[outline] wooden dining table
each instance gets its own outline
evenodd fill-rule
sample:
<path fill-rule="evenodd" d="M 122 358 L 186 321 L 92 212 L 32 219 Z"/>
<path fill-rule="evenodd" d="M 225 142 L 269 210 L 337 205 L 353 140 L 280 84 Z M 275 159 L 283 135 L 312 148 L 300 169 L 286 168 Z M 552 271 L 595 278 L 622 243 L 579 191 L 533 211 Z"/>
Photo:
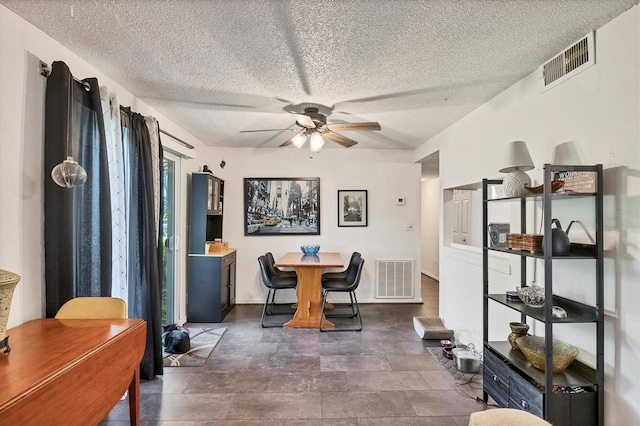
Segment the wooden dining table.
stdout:
<path fill-rule="evenodd" d="M 139 365 L 145 349 L 146 335 L 146 322 L 141 319 L 34 319 L 6 331 L 11 339 L 11 353 L 0 354 L 0 425 L 87 425 L 98 424 L 120 400 L 127 389 L 129 391 L 130 425 L 140 425 L 140 380 Z"/>
<path fill-rule="evenodd" d="M 322 286 L 321 279 L 325 268 L 344 268 L 344 263 L 340 253 L 330 252 L 320 252 L 315 255 L 304 255 L 299 252 L 289 252 L 275 262 L 275 267 L 295 267 L 298 281 L 296 291 L 298 301 L 296 311 L 292 320 L 284 324 L 283 328 L 319 328 L 321 315 L 323 328 L 335 328 L 334 324 L 326 319 L 321 313 Z"/>

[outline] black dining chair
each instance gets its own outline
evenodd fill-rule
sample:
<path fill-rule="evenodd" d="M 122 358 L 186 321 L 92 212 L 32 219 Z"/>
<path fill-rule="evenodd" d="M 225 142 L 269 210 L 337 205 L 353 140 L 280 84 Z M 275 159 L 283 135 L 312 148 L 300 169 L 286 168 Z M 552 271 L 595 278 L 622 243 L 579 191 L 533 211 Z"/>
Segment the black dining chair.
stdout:
<path fill-rule="evenodd" d="M 265 325 L 265 316 L 275 315 L 273 310 L 276 290 L 295 289 L 297 285 L 297 277 L 279 277 L 274 275 L 271 271 L 267 257 L 265 255 L 258 257 L 258 261 L 263 282 L 268 289 L 268 291 L 262 313 L 261 324 L 263 328 L 276 327 L 280 327 L 283 325 Z"/>
<path fill-rule="evenodd" d="M 275 266 L 275 260 L 273 254 L 270 252 L 266 252 L 265 257 L 267 258 L 269 267 L 273 275 L 277 277 L 288 278 L 297 278 L 297 275 L 295 271 L 290 271 L 282 270 Z"/>
<path fill-rule="evenodd" d="M 363 258 L 356 256 L 350 264 L 348 268 L 348 273 L 344 279 L 329 279 L 322 282 L 323 291 L 321 309 L 321 318 L 319 326 L 320 331 L 362 331 L 362 321 L 355 291 L 359 284 L 361 278 L 364 262 Z M 322 318 L 323 318 L 328 294 L 332 292 L 348 292 L 351 300 L 351 314 L 333 314 L 325 316 L 328 318 L 357 318 L 359 323 L 359 328 L 330 328 L 326 329 L 322 327 Z"/>
<path fill-rule="evenodd" d="M 351 256 L 349 263 L 346 269 L 342 271 L 336 272 L 326 272 L 322 274 L 322 281 L 337 279 L 345 279 L 348 274 L 350 268 L 355 265 L 354 260 L 357 258 L 361 257 L 361 253 L 354 251 Z"/>

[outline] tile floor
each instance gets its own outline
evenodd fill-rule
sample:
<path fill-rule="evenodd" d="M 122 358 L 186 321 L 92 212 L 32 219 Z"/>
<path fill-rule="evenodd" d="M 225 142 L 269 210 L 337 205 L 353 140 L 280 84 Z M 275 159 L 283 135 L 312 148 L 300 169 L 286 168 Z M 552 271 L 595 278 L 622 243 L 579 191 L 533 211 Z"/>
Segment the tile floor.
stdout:
<path fill-rule="evenodd" d="M 362 332 L 344 332 L 322 333 L 315 329 L 261 328 L 260 323 L 261 305 L 237 305 L 218 327 L 226 327 L 227 331 L 203 367 L 165 368 L 165 373 L 154 380 L 141 383 L 141 421 L 143 425 L 183 426 L 200 425 L 266 426 L 321 425 L 467 425 L 470 413 L 487 407 L 474 399 L 482 394 L 477 383 L 459 384 L 428 351 L 427 347 L 438 343 L 420 340 L 413 329 L 412 316 L 438 316 L 438 283 L 423 275 L 422 286 L 423 304 L 361 304 L 364 328 Z M 100 425 L 107 426 L 128 424 L 128 400 L 120 402 Z M 276 316 L 268 319 L 283 322 L 287 319 Z"/>

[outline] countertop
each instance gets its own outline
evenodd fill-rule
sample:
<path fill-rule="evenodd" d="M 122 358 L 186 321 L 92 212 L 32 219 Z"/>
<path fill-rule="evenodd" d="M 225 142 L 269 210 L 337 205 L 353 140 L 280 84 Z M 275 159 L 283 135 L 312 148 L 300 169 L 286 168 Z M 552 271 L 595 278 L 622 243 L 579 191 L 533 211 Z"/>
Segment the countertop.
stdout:
<path fill-rule="evenodd" d="M 191 253 L 187 255 L 189 256 L 202 256 L 219 257 L 223 257 L 232 253 L 236 251 L 236 249 L 234 248 L 229 248 L 225 249 L 220 250 L 222 251 L 217 252 L 198 254 L 193 254 Z"/>

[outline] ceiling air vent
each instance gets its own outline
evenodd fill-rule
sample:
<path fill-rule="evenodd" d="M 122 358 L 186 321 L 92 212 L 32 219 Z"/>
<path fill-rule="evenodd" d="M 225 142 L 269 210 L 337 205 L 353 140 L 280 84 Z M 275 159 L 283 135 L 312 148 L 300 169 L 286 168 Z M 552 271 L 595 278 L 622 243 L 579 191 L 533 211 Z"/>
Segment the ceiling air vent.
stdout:
<path fill-rule="evenodd" d="M 594 33 L 592 32 L 543 65 L 542 70 L 544 86 L 543 91 L 547 90 L 563 82 L 595 64 Z"/>

